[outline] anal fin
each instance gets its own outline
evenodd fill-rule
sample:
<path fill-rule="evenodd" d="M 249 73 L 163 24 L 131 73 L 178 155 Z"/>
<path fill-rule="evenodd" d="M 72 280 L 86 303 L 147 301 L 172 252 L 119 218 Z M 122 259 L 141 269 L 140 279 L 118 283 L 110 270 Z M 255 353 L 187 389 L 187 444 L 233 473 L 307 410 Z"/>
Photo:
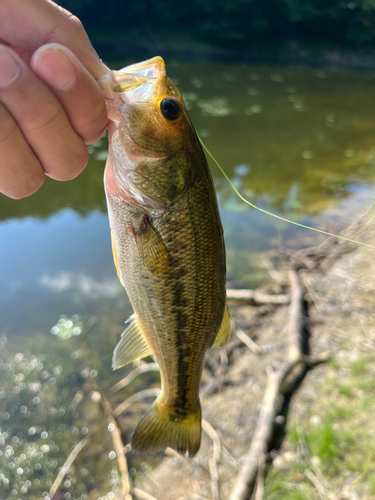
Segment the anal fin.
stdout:
<path fill-rule="evenodd" d="M 131 315 L 125 324 L 127 325 L 124 331 L 119 342 L 116 347 L 113 354 L 112 363 L 113 369 L 117 369 L 134 361 L 153 354 L 145 339 L 143 334 L 137 322 L 135 315 Z"/>
<path fill-rule="evenodd" d="M 228 306 L 226 306 L 226 308 L 222 324 L 219 331 L 213 344 L 213 347 L 221 347 L 225 345 L 228 340 L 230 336 L 231 330 L 230 318 L 229 313 Z"/>

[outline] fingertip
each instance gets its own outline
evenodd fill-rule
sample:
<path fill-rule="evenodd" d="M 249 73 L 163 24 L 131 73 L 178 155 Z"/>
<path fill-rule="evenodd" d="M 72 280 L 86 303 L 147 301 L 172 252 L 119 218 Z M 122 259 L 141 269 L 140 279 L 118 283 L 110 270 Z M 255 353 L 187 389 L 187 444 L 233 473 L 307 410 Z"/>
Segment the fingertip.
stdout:
<path fill-rule="evenodd" d="M 23 70 L 24 65 L 22 64 L 21 60 L 17 54 L 11 48 L 1 45 L 0 46 L 0 90 L 5 90 L 16 87 L 22 78 Z"/>
<path fill-rule="evenodd" d="M 17 200 L 23 199 L 33 195 L 41 188 L 44 183 L 44 174 L 41 168 L 40 172 L 35 174 L 32 179 L 22 182 L 22 181 L 10 187 L 2 189 L 3 194 L 10 198 Z"/>
<path fill-rule="evenodd" d="M 91 145 L 95 144 L 102 138 L 106 131 L 108 127 L 108 120 L 105 110 L 104 112 L 105 114 L 104 119 L 106 124 L 105 125 L 101 130 L 94 135 L 93 135 L 86 140 L 85 139 L 85 144 L 87 145 Z"/>
<path fill-rule="evenodd" d="M 31 68 L 39 73 L 39 65 L 41 58 L 45 56 L 45 54 L 61 53 L 66 55 L 75 65 L 80 65 L 96 79 L 108 73 L 109 69 L 99 58 L 95 51 L 92 52 L 94 53 L 88 52 L 85 57 L 78 53 L 79 51 L 70 50 L 67 46 L 57 43 L 48 43 L 39 47 L 34 53 L 31 59 L 30 64 Z M 92 69 L 94 67 L 94 72 Z"/>
<path fill-rule="evenodd" d="M 67 49 L 57 44 L 49 44 L 42 47 L 36 51 L 32 58 L 31 63 L 32 70 L 50 87 L 54 90 L 60 92 L 66 91 L 73 87 L 78 78 L 78 61 L 76 61 L 73 54 Z"/>
<path fill-rule="evenodd" d="M 42 54 L 48 51 L 59 51 L 72 53 L 68 48 L 63 45 L 56 43 L 47 43 L 43 45 L 42 45 L 33 53 L 31 61 L 31 65 L 33 66 Z"/>
<path fill-rule="evenodd" d="M 66 153 L 65 159 L 67 167 L 64 169 L 53 170 L 47 171 L 46 169 L 46 175 L 47 175 L 54 180 L 59 181 L 69 181 L 75 179 L 86 167 L 88 163 L 89 155 L 86 147 L 82 140 L 79 146 Z"/>

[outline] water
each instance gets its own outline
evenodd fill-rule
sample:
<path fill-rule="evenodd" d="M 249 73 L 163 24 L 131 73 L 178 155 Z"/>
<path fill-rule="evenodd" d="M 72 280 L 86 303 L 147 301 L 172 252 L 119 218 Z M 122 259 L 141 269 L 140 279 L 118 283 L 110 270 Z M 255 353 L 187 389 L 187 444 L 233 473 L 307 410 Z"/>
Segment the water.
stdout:
<path fill-rule="evenodd" d="M 73 182 L 59 183 L 47 179 L 43 188 L 31 198 L 19 201 L 0 198 L 0 448 L 0 498 L 45 498 L 60 468 L 76 443 L 89 436 L 88 441 L 61 486 L 75 499 L 115 498 L 119 482 L 113 444 L 101 402 L 100 389 L 116 405 L 135 390 L 156 385 L 154 374 L 144 374 L 127 388 L 114 394 L 110 387 L 128 372 L 129 367 L 113 373 L 110 364 L 111 354 L 131 310 L 127 297 L 117 278 L 112 259 L 102 179 L 107 145 L 105 139 L 92 148 L 90 162 L 84 173 Z M 187 64 L 176 61 L 166 61 L 169 74 L 183 92 L 193 121 L 202 138 L 244 196 L 262 207 L 301 222 L 327 229 L 345 225 L 372 205 L 375 174 L 375 117 L 373 111 L 375 96 L 375 75 L 329 70 L 256 66 L 227 66 L 204 63 Z M 262 253 L 306 232 L 261 214 L 243 205 L 214 166 L 213 171 L 225 233 L 228 259 L 228 279 L 232 286 L 254 286 L 266 278 L 266 272 L 261 265 Z M 122 421 L 125 435 L 129 435 L 144 408 L 143 403 Z M 130 460 L 132 477 L 147 473 L 147 464 Z M 98 319 L 86 337 L 82 338 L 83 325 L 94 316 Z"/>

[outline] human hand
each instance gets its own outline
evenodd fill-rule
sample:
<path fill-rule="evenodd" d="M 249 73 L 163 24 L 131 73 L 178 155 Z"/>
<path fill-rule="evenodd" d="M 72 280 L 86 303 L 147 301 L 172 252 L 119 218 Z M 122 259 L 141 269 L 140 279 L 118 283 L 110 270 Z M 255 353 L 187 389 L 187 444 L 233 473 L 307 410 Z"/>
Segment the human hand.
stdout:
<path fill-rule="evenodd" d="M 75 178 L 86 166 L 88 159 L 86 144 L 95 143 L 106 130 L 107 120 L 104 99 L 96 80 L 108 71 L 94 50 L 80 21 L 70 13 L 48 0 L 0 0 L 0 192 L 10 197 L 19 199 L 30 195 L 37 191 L 43 183 L 45 174 L 56 180 L 69 180 Z"/>

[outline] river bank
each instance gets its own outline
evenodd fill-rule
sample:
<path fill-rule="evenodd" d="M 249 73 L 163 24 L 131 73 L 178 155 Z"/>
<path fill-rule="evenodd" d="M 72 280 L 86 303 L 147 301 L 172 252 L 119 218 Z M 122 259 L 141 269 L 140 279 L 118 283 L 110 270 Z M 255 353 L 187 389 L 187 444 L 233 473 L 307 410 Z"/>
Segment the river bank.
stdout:
<path fill-rule="evenodd" d="M 261 421 L 265 393 L 272 375 L 280 369 L 287 358 L 290 322 L 293 312 L 291 304 L 267 303 L 267 296 L 290 297 L 291 289 L 288 277 L 292 266 L 296 271 L 303 291 L 301 333 L 305 355 L 316 357 L 329 352 L 329 361 L 323 356 L 318 366 L 307 365 L 294 376 L 295 387 L 290 386 L 290 376 L 286 378 L 275 401 L 275 416 L 272 437 L 267 446 L 264 469 L 258 469 L 255 489 L 258 498 L 299 499 L 332 498 L 346 500 L 375 498 L 375 438 L 372 424 L 375 405 L 373 386 L 375 353 L 374 274 L 374 250 L 342 241 L 326 239 L 319 245 L 294 252 L 289 249 L 269 262 L 270 282 L 260 288 L 263 299 L 252 305 L 232 306 L 232 316 L 235 320 L 231 339 L 226 347 L 209 355 L 203 380 L 203 417 L 207 422 L 200 451 L 192 461 L 169 454 L 145 477 L 136 482 L 137 486 L 157 499 L 218 499 L 251 498 L 235 496 L 236 485 L 244 479 L 241 475 L 251 443 Z M 375 223 L 370 213 L 352 225 L 345 235 L 369 244 L 375 241 Z"/>

